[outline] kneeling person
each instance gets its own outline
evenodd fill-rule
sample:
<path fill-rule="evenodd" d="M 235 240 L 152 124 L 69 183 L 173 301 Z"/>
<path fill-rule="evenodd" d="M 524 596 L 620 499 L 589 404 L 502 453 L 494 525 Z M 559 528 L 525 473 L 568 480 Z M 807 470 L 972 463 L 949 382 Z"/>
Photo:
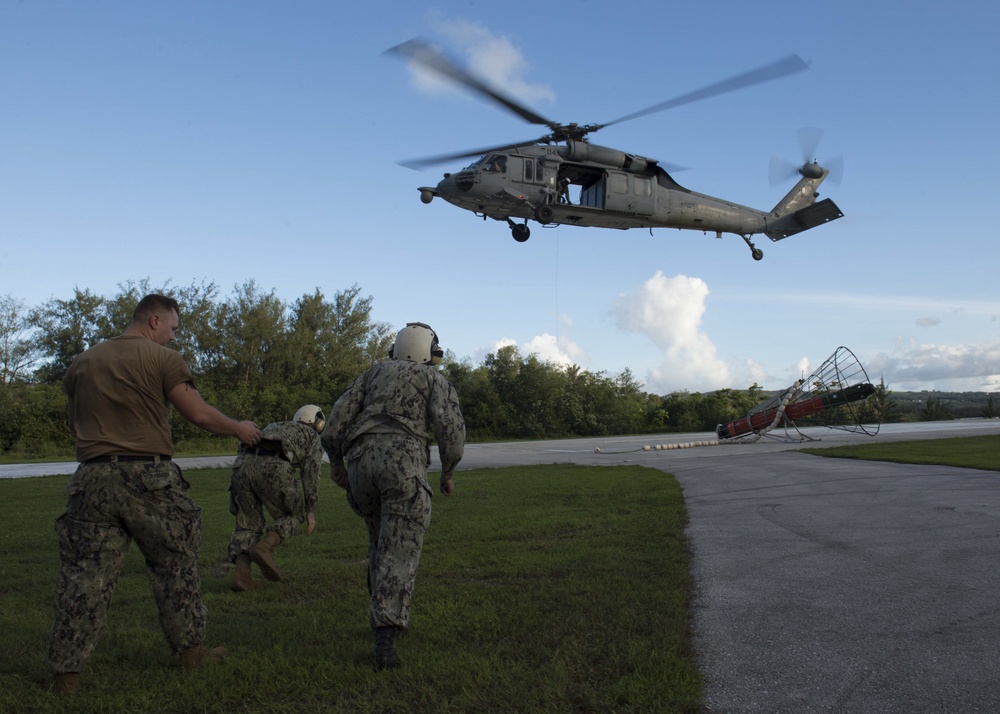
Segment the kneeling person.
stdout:
<path fill-rule="evenodd" d="M 228 549 L 229 558 L 237 565 L 231 589 L 237 592 L 252 591 L 256 586 L 251 575 L 251 561 L 259 566 L 267 580 L 280 581 L 282 576 L 272 555 L 273 550 L 296 531 L 301 523 L 306 522 L 306 535 L 311 535 L 315 527 L 314 511 L 318 498 L 319 481 L 323 452 L 318 434 L 325 425 L 323 412 L 316 405 L 305 405 L 298 410 L 291 421 L 271 423 L 262 430 L 262 440 L 254 447 L 241 447 L 233 466 L 230 489 L 230 510 L 237 520 Z M 265 534 L 265 507 L 273 519 Z M 302 489 L 294 475 L 296 467 L 300 472 Z"/>

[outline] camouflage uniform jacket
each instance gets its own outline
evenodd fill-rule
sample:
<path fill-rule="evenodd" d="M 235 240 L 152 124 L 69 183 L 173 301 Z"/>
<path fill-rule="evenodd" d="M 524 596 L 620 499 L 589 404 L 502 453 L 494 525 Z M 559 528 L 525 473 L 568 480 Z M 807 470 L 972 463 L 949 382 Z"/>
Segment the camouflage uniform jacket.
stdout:
<path fill-rule="evenodd" d="M 299 467 L 303 488 L 306 512 L 313 512 L 318 501 L 319 485 L 323 451 L 318 434 L 312 426 L 292 421 L 284 421 L 268 424 L 262 431 L 262 439 L 280 444 L 283 457 L 289 461 L 293 467 Z M 240 455 L 247 451 L 253 454 L 253 449 L 248 449 L 240 444 Z"/>
<path fill-rule="evenodd" d="M 406 434 L 423 441 L 427 449 L 426 458 L 430 465 L 430 440 L 436 440 L 442 465 L 442 479 L 450 476 L 463 456 L 465 436 L 465 422 L 460 410 L 457 394 L 450 382 L 433 367 L 402 360 L 391 360 L 377 364 L 358 377 L 333 405 L 322 435 L 322 443 L 333 464 L 343 460 L 358 437 L 372 433 Z"/>

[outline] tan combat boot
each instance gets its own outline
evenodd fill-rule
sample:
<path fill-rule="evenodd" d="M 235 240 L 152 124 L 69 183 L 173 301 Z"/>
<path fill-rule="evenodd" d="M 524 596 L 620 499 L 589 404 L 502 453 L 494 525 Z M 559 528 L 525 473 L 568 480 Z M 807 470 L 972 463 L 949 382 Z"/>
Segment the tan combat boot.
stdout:
<path fill-rule="evenodd" d="M 182 672 L 186 672 L 220 661 L 225 658 L 228 654 L 227 650 L 223 647 L 216 647 L 210 650 L 201 645 L 183 651 L 179 655 L 178 669 Z"/>
<path fill-rule="evenodd" d="M 257 584 L 252 580 L 251 565 L 251 560 L 248 554 L 241 554 L 236 557 L 234 578 L 231 587 L 234 592 L 249 592 L 255 590 Z"/>
<path fill-rule="evenodd" d="M 273 581 L 282 581 L 282 576 L 272 556 L 272 552 L 282 541 L 281 535 L 273 531 L 269 531 L 256 545 L 250 553 L 251 560 L 259 566 L 267 579 Z"/>
<path fill-rule="evenodd" d="M 62 696 L 73 695 L 79 692 L 80 686 L 80 677 L 79 673 L 73 672 L 67 672 L 65 673 L 56 674 L 49 688 L 54 694 Z"/>

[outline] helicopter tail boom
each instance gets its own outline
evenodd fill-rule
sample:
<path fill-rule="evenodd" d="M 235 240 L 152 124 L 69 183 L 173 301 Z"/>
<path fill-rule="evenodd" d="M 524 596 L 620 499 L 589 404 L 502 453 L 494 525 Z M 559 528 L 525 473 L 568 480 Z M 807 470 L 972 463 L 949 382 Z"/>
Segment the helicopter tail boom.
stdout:
<path fill-rule="evenodd" d="M 815 162 L 805 164 L 798 170 L 802 177 L 796 185 L 774 208 L 767 218 L 765 233 L 773 242 L 842 217 L 844 215 L 831 199 L 815 202 L 818 187 L 829 174 L 829 170 L 821 167 Z"/>

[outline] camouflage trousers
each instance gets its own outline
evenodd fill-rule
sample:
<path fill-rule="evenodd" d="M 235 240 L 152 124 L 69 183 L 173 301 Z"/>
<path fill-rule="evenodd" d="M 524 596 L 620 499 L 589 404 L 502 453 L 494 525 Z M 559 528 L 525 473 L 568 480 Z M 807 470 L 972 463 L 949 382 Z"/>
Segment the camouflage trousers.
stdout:
<path fill-rule="evenodd" d="M 387 626 L 404 628 L 408 625 L 415 580 L 422 549 L 424 533 L 430 524 L 432 496 L 426 473 L 427 463 L 426 446 L 421 440 L 405 436 L 386 434 L 372 434 L 363 436 L 353 443 L 347 455 L 348 486 L 347 498 L 354 511 L 364 519 L 369 537 L 368 585 L 370 596 L 369 620 L 372 628 Z"/>
<path fill-rule="evenodd" d="M 55 602 L 55 619 L 48 642 L 48 666 L 53 673 L 81 672 L 97 644 L 127 551 L 133 538 L 145 559 L 147 572 L 159 613 L 159 624 L 174 655 L 204 642 L 207 610 L 203 603 L 197 562 L 202 528 L 200 507 L 187 494 L 188 485 L 177 465 L 171 462 L 81 463 L 66 487 L 67 503 L 65 513 L 56 520 L 60 563 Z"/>
<path fill-rule="evenodd" d="M 305 521 L 304 497 L 294 468 L 291 463 L 279 457 L 250 454 L 241 454 L 233 464 L 230 488 L 230 511 L 237 519 L 228 549 L 229 558 L 233 561 L 241 554 L 248 554 L 264 534 L 266 524 L 264 512 L 265 507 L 274 521 L 267 529 L 276 532 L 285 540 L 295 534 L 298 525 Z"/>

